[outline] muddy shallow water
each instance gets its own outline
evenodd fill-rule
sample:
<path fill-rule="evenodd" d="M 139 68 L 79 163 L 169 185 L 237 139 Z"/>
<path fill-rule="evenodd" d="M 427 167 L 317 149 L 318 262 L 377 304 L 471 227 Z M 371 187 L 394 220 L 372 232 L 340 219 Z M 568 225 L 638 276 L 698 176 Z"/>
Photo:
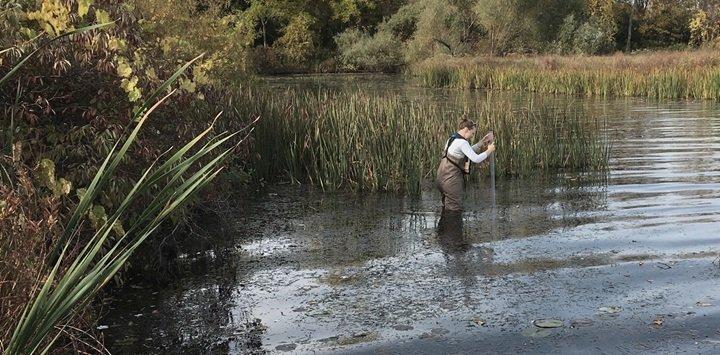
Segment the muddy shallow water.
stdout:
<path fill-rule="evenodd" d="M 502 353 L 590 352 L 595 353 L 720 352 L 720 269 L 715 261 L 720 253 L 720 162 L 720 105 L 704 102 L 648 102 L 641 100 L 577 101 L 582 107 L 601 111 L 608 121 L 608 134 L 614 138 L 609 174 L 561 174 L 554 178 L 498 181 L 494 190 L 487 180 L 469 185 L 465 213 L 458 219 L 446 215 L 441 228 L 439 195 L 430 188 L 417 198 L 383 194 L 324 193 L 298 186 L 272 185 L 251 201 L 241 201 L 228 214 L 226 230 L 207 237 L 225 240 L 213 249 L 180 258 L 183 277 L 169 286 L 131 285 L 117 294 L 101 324 L 108 348 L 115 353 L 447 353 L 483 352 Z M 562 321 L 557 328 L 539 328 L 532 323 L 543 318 Z M 388 89 L 380 80 L 355 84 Z M 447 92 L 434 91 L 432 98 L 445 101 Z M 416 96 L 415 89 L 389 85 Z M 276 78 L 270 85 L 288 84 Z"/>

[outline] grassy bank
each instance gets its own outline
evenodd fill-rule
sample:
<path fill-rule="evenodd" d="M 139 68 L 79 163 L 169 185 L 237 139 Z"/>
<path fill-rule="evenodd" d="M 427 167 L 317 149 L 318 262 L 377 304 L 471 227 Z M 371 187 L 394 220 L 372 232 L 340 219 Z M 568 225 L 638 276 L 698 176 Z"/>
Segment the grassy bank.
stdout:
<path fill-rule="evenodd" d="M 257 162 L 255 166 L 258 176 L 270 179 L 280 177 L 296 182 L 307 182 L 326 189 L 345 188 L 369 190 L 418 192 L 422 180 L 433 179 L 444 141 L 455 129 L 461 113 L 446 107 L 424 102 L 410 103 L 395 95 L 376 96 L 360 93 L 320 93 L 291 91 L 276 93 L 246 91 L 233 98 L 242 115 L 260 115 L 262 119 L 254 134 Z M 538 102 L 520 108 L 503 99 L 488 97 L 485 104 L 464 108 L 465 113 L 480 125 L 480 131 L 495 130 L 498 144 L 496 170 L 498 175 L 531 176 L 565 170 L 601 170 L 606 167 L 608 143 L 604 140 L 601 131 L 603 123 L 601 118 L 579 112 L 571 105 L 559 106 Z"/>
<path fill-rule="evenodd" d="M 422 85 L 433 87 L 445 87 L 538 92 L 543 93 L 606 97 L 621 96 L 660 99 L 720 99 L 720 53 L 713 51 L 688 51 L 684 52 L 656 52 L 643 54 L 603 56 L 549 56 L 506 58 L 481 57 L 475 58 L 435 58 L 416 64 L 409 69 L 410 73 L 417 78 Z"/>

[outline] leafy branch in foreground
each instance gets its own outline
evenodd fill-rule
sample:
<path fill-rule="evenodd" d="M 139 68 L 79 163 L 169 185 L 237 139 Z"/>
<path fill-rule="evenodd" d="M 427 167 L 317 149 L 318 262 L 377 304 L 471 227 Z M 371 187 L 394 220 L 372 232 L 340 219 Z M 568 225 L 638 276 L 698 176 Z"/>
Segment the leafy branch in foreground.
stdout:
<path fill-rule="evenodd" d="M 62 38 L 70 36 L 76 34 L 93 30 L 107 27 L 115 23 L 114 21 L 112 22 L 92 25 L 69 31 L 44 42 L 20 60 L 17 64 L 12 67 L 10 71 L 3 76 L 0 80 L 0 86 L 11 77 L 31 58 L 43 48 L 56 41 Z M 11 49 L 11 48 L 0 51 L 2 53 Z"/>
<path fill-rule="evenodd" d="M 57 340 L 65 327 L 64 323 L 91 301 L 93 297 L 118 271 L 134 252 L 161 224 L 167 217 L 222 171 L 221 162 L 236 146 L 226 147 L 228 142 L 245 131 L 248 135 L 252 130 L 252 124 L 237 132 L 232 133 L 226 132 L 207 138 L 205 143 L 200 145 L 213 129 L 214 122 L 204 131 L 176 151 L 161 164 L 157 160 L 147 168 L 114 212 L 72 260 L 66 260 L 71 239 L 79 234 L 84 216 L 88 214 L 94 200 L 111 179 L 117 167 L 126 156 L 130 147 L 135 141 L 139 132 L 150 115 L 176 91 L 172 91 L 149 107 L 148 102 L 135 111 L 135 126 L 123 143 L 117 142 L 100 167 L 69 220 L 57 245 L 57 260 L 38 291 L 25 309 L 5 350 L 7 354 L 31 354 L 40 351 L 47 352 Z M 122 236 L 116 240 L 109 238 L 115 224 L 141 196 L 152 196 L 152 200 L 144 206 Z M 150 98 L 159 97 L 201 55 L 189 62 L 172 75 Z M 107 252 L 101 253 L 105 244 L 110 243 Z M 246 139 L 245 135 L 237 144 Z M 61 266 L 68 264 L 67 270 Z"/>

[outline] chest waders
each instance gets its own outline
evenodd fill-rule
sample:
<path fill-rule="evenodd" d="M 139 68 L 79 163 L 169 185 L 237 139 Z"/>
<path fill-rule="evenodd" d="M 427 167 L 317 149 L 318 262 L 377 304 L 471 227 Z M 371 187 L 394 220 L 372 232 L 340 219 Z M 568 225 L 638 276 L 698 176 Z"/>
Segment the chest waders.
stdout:
<path fill-rule="evenodd" d="M 468 158 L 458 159 L 448 156 L 448 149 L 455 139 L 461 139 L 465 140 L 461 135 L 454 133 L 449 139 L 439 166 L 437 172 L 436 184 L 442 195 L 443 209 L 451 211 L 462 211 L 462 202 L 465 182 L 464 175 L 469 173 L 469 162 Z"/>

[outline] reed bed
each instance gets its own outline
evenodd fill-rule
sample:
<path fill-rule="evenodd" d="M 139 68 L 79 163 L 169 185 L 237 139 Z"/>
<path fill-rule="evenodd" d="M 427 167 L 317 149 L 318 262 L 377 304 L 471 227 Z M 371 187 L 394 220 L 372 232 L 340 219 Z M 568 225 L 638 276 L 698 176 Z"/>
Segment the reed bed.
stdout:
<path fill-rule="evenodd" d="M 569 170 L 576 171 L 601 170 L 606 169 L 609 143 L 603 137 L 603 120 L 596 116 L 587 116 L 568 103 L 561 106 L 535 102 L 520 108 L 508 101 L 488 97 L 484 103 L 459 108 L 426 103 L 410 102 L 397 95 L 375 95 L 366 93 L 289 91 L 283 92 L 267 92 L 248 90 L 232 100 L 241 104 L 235 105 L 242 115 L 259 115 L 261 119 L 254 135 L 254 150 L 257 155 L 256 169 L 259 177 L 266 179 L 281 177 L 296 183 L 309 183 L 325 189 L 349 188 L 361 190 L 419 192 L 423 181 L 433 180 L 445 140 L 455 130 L 461 114 L 466 114 L 479 124 L 481 133 L 494 129 L 498 148 L 496 154 L 496 175 L 533 176 Z M 482 169 L 472 175 L 486 174 L 488 169 Z"/>
<path fill-rule="evenodd" d="M 492 90 L 523 91 L 543 93 L 577 95 L 589 97 L 642 97 L 656 99 L 720 99 L 720 54 L 714 51 L 675 52 L 597 57 L 548 56 L 502 59 L 498 58 L 432 59 L 415 65 L 408 70 L 422 85 L 430 87 L 447 87 Z"/>

